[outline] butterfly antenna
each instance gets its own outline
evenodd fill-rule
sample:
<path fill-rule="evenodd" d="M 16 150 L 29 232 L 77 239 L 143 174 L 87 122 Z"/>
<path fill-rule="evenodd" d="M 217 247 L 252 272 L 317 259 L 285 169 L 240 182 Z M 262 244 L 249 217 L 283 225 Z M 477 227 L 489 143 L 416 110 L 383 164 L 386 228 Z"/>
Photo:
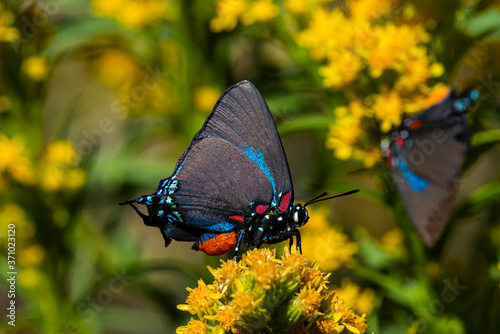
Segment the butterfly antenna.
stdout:
<path fill-rule="evenodd" d="M 304 207 L 308 206 L 308 205 L 322 201 L 344 196 L 356 193 L 360 191 L 359 189 L 355 189 L 344 193 L 329 197 L 323 198 L 329 194 L 329 192 L 325 192 L 309 201 L 304 204 Z"/>

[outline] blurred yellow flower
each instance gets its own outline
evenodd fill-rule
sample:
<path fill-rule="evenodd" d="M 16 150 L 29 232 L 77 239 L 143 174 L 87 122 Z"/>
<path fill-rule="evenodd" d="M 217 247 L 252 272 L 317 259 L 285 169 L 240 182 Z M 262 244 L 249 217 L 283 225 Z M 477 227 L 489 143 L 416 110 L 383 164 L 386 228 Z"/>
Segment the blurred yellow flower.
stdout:
<path fill-rule="evenodd" d="M 277 5 L 273 4 L 271 0 L 257 0 L 250 3 L 247 10 L 243 13 L 242 18 L 242 23 L 245 25 L 249 25 L 255 22 L 265 22 L 270 20 L 280 14 L 280 10 Z"/>
<path fill-rule="evenodd" d="M 25 144 L 25 140 L 20 136 L 16 136 L 11 140 L 2 133 L 0 133 L 0 179 L 3 173 L 9 174 L 13 179 L 25 185 L 32 185 L 35 181 L 35 172 Z"/>
<path fill-rule="evenodd" d="M 381 249 L 386 252 L 387 256 L 392 259 L 402 259 L 406 257 L 406 249 L 404 245 L 404 241 L 405 237 L 404 233 L 398 228 L 393 228 L 395 229 L 390 230 L 383 235 L 380 241 Z"/>
<path fill-rule="evenodd" d="M 211 111 L 221 94 L 221 91 L 211 86 L 203 86 L 196 89 L 194 93 L 194 100 L 196 108 L 202 111 L 207 113 L 211 112 Z"/>
<path fill-rule="evenodd" d="M 335 288 L 339 297 L 343 299 L 347 304 L 352 306 L 356 311 L 362 314 L 370 314 L 375 306 L 375 291 L 370 288 L 360 289 L 362 288 L 347 278 L 342 279 L 340 287 Z"/>
<path fill-rule="evenodd" d="M 48 69 L 47 62 L 45 58 L 40 56 L 33 56 L 28 58 L 23 62 L 22 67 L 22 71 L 30 78 L 35 81 L 42 81 L 46 79 L 48 74 Z"/>
<path fill-rule="evenodd" d="M 13 13 L 9 11 L 5 10 L 5 5 L 2 3 L 0 3 L 0 42 L 14 42 L 18 40 L 20 36 L 20 34 L 17 28 L 11 27 L 12 23 L 14 23 L 15 17 Z"/>
<path fill-rule="evenodd" d="M 359 0 L 357 1 L 347 1 L 350 17 L 355 21 L 374 21 L 380 18 L 390 12 L 393 1 L 389 0 Z"/>
<path fill-rule="evenodd" d="M 219 269 L 208 268 L 214 276 L 214 283 L 208 285 L 199 279 L 197 288 L 187 290 L 190 292 L 185 304 L 177 305 L 179 309 L 198 315 L 198 319 L 191 319 L 187 325 L 177 328 L 176 333 L 180 334 L 203 333 L 258 333 L 264 330 L 270 332 L 305 333 L 304 323 L 311 330 L 316 330 L 320 333 L 328 333 L 321 330 L 325 323 L 338 329 L 339 334 L 345 327 L 352 333 L 364 333 L 367 328 L 365 317 L 356 314 L 334 291 L 329 291 L 327 285 L 329 275 L 321 272 L 317 263 L 313 263 L 300 254 L 289 254 L 287 247 L 282 258 L 277 258 L 274 251 L 264 248 L 248 251 L 239 262 L 234 259 L 223 262 Z"/>
<path fill-rule="evenodd" d="M 355 151 L 355 145 L 363 135 L 361 125 L 360 127 L 361 116 L 364 111 L 363 106 L 357 101 L 352 101 L 347 107 L 345 106 L 337 107 L 334 111 L 336 121 L 330 124 L 329 134 L 327 138 L 326 145 L 327 148 L 334 150 L 335 157 L 341 160 L 346 160 L 351 159 Z"/>
<path fill-rule="evenodd" d="M 0 209 L 0 226 L 6 226 L 11 223 L 16 225 L 16 229 L 23 232 L 19 233 L 17 237 L 21 239 L 29 239 L 33 237 L 35 233 L 36 228 L 32 221 L 30 220 L 25 211 L 22 207 L 15 203 L 5 203 Z"/>
<path fill-rule="evenodd" d="M 137 62 L 132 58 L 130 54 L 124 51 L 116 49 L 106 49 L 93 61 L 93 67 L 97 75 L 97 79 L 103 84 L 111 88 L 124 91 L 129 90 L 135 80 L 140 72 L 140 69 Z"/>
<path fill-rule="evenodd" d="M 45 249 L 41 246 L 37 244 L 33 244 L 29 246 L 20 250 L 19 253 L 18 263 L 22 266 L 27 266 L 36 265 L 43 261 L 46 257 L 46 253 Z"/>
<path fill-rule="evenodd" d="M 211 20 L 210 25 L 211 30 L 215 32 L 228 31 L 233 30 L 236 26 L 240 17 L 246 9 L 248 4 L 248 0 L 218 0 L 216 7 L 216 17 Z"/>
<path fill-rule="evenodd" d="M 356 79 L 358 72 L 362 67 L 362 63 L 358 56 L 352 53 L 344 53 L 336 57 L 331 59 L 329 63 L 325 66 L 322 66 L 319 70 L 320 75 L 324 78 L 323 81 L 323 85 L 328 88 L 339 88 L 344 86 L 350 83 Z"/>
<path fill-rule="evenodd" d="M 352 36 L 348 21 L 342 11 L 339 7 L 335 7 L 332 11 L 321 8 L 313 12 L 307 28 L 297 34 L 296 39 L 298 44 L 309 49 L 310 49 L 311 56 L 314 60 L 321 61 L 329 57 L 333 59 L 338 55 L 342 54 L 342 51 L 345 47 L 345 42 Z M 333 37 L 332 32 L 336 32 Z"/>
<path fill-rule="evenodd" d="M 173 7 L 168 5 L 168 2 L 164 0 L 92 0 L 92 6 L 97 16 L 106 17 L 115 20 L 124 26 L 130 29 L 139 29 L 147 25 L 153 24 L 172 18 Z"/>
<path fill-rule="evenodd" d="M 389 131 L 392 127 L 400 125 L 402 120 L 403 108 L 403 102 L 399 94 L 395 91 L 391 91 L 389 92 L 374 96 L 374 102 L 372 108 L 375 118 L 379 120 L 380 127 L 381 131 L 385 133 Z"/>
<path fill-rule="evenodd" d="M 74 165 L 77 160 L 77 154 L 75 148 L 70 142 L 63 140 L 57 140 L 47 145 L 45 153 L 40 160 L 39 164 L 40 180 L 40 185 L 45 191 L 52 192 L 58 191 L 64 188 L 69 189 L 77 189 L 82 187 L 86 180 L 85 172 Z"/>
<path fill-rule="evenodd" d="M 344 266 L 353 266 L 356 262 L 353 255 L 358 251 L 359 248 L 356 242 L 351 241 L 347 235 L 342 232 L 340 228 L 331 227 L 327 219 L 329 211 L 326 207 L 322 207 L 314 210 L 310 214 L 310 218 L 307 224 L 302 228 L 302 248 L 305 256 L 309 256 L 320 264 L 322 269 L 328 271 L 332 271 Z"/>
<path fill-rule="evenodd" d="M 279 7 L 270 0 L 219 0 L 216 5 L 216 16 L 211 20 L 210 25 L 211 30 L 215 32 L 230 31 L 236 27 L 239 21 L 244 25 L 250 25 L 256 22 L 266 22 L 279 15 L 280 11 Z"/>

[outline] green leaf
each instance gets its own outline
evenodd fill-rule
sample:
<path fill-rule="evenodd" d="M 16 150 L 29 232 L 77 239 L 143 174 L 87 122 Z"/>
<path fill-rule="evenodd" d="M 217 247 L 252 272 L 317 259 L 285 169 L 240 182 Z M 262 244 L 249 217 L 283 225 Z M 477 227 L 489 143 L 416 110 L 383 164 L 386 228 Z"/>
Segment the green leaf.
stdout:
<path fill-rule="evenodd" d="M 491 130 L 487 130 L 479 132 L 473 135 L 471 139 L 471 145 L 474 146 L 478 146 L 486 144 L 494 144 L 500 142 L 500 129 L 489 129 Z"/>
<path fill-rule="evenodd" d="M 280 126 L 278 130 L 281 135 L 285 135 L 298 132 L 313 130 L 321 130 L 325 131 L 328 130 L 329 126 L 332 121 L 332 117 L 325 115 L 308 115 L 304 116 L 300 116 L 288 121 Z"/>
<path fill-rule="evenodd" d="M 464 26 L 464 30 L 472 37 L 476 38 L 488 33 L 497 35 L 500 31 L 500 9 L 492 7 L 476 15 L 469 20 Z"/>

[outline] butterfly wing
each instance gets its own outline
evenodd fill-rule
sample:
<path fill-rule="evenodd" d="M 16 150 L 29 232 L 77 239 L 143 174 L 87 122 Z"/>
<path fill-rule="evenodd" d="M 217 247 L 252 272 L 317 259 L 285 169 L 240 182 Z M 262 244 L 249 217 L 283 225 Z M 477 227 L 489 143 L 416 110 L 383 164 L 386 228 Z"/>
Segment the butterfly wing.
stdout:
<path fill-rule="evenodd" d="M 392 144 L 394 154 L 391 160 L 393 177 L 408 214 L 417 232 L 426 245 L 430 247 L 434 245 L 441 235 L 453 206 L 456 196 L 461 168 L 465 160 L 466 153 L 468 149 L 469 131 L 465 116 L 462 112 L 472 103 L 470 96 L 455 98 L 451 93 L 447 98 L 414 117 L 398 134 L 404 134 L 398 145 Z"/>

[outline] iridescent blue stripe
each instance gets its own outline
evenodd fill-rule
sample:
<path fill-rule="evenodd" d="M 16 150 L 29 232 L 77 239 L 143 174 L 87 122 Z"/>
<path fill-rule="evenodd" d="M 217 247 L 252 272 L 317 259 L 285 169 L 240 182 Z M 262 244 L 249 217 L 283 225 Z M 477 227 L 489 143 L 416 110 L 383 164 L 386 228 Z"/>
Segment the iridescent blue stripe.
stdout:
<path fill-rule="evenodd" d="M 429 183 L 430 182 L 426 180 L 417 175 L 410 171 L 410 170 L 407 165 L 403 160 L 399 159 L 398 160 L 398 166 L 401 171 L 403 175 L 410 185 L 413 191 L 418 192 L 423 190 L 428 187 Z"/>

